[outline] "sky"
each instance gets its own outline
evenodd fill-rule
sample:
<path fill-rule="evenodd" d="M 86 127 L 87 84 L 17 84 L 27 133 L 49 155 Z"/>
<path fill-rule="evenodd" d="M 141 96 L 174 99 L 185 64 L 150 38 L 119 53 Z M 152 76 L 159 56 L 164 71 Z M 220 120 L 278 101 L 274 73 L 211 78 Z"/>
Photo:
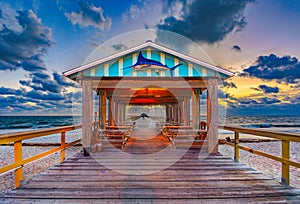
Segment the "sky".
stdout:
<path fill-rule="evenodd" d="M 220 96 L 226 96 L 226 109 L 229 115 L 300 115 L 300 28 L 299 24 L 300 14 L 300 1 L 296 0 L 169 0 L 131 0 L 127 1 L 115 0 L 108 1 L 90 0 L 8 0 L 4 1 L 0 0 L 0 115 L 61 114 L 72 114 L 72 104 L 81 102 L 81 95 L 77 85 L 63 76 L 62 72 L 81 65 L 96 48 L 111 39 L 122 34 L 143 29 L 160 29 L 170 31 L 184 36 L 196 43 L 205 51 L 214 64 L 235 73 L 235 75 L 223 83 L 224 87 L 220 91 Z M 112 47 L 117 50 L 123 48 L 119 46 Z"/>

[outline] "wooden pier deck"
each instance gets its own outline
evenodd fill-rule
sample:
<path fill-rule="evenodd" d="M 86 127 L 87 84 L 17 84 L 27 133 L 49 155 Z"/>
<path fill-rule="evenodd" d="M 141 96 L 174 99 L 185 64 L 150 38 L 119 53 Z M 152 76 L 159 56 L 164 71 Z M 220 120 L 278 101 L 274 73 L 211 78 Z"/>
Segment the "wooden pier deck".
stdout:
<path fill-rule="evenodd" d="M 300 203 L 300 191 L 289 187 L 283 186 L 266 176 L 242 164 L 234 162 L 229 158 L 219 155 L 205 156 L 205 151 L 200 153 L 200 149 L 177 149 L 169 148 L 167 152 L 162 152 L 162 148 L 168 144 L 161 135 L 148 140 L 147 147 L 143 146 L 147 141 L 130 140 L 123 152 L 119 149 L 113 148 L 103 148 L 102 152 L 85 157 L 80 153 L 51 168 L 45 172 L 33 178 L 28 182 L 6 194 L 0 199 L 0 203 L 190 203 Z M 166 169 L 160 169 L 170 161 L 177 161 Z M 167 156 L 165 158 L 161 153 Z"/>

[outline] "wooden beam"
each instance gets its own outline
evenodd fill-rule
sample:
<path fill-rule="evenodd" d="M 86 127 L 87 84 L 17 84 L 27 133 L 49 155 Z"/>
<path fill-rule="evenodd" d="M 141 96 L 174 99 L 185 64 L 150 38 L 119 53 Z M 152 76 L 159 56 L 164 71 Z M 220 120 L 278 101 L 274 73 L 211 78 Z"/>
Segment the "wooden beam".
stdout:
<path fill-rule="evenodd" d="M 178 89 L 191 88 L 201 88 L 205 89 L 206 87 L 206 82 L 204 82 L 208 79 L 194 78 L 188 78 L 180 77 L 176 78 L 164 77 L 84 77 L 87 79 L 92 81 L 92 87 L 96 89 L 98 88 L 111 89 L 115 89 L 116 87 L 129 88 L 142 88 L 146 86 L 156 86 L 167 88 L 174 88 Z"/>

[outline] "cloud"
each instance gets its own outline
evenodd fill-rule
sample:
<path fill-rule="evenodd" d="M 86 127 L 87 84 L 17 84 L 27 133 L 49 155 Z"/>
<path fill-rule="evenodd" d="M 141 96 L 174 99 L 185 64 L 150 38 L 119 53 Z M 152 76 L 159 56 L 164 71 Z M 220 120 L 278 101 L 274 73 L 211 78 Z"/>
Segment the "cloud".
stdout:
<path fill-rule="evenodd" d="M 223 81 L 223 86 L 229 88 L 237 88 L 236 84 L 232 82 Z"/>
<path fill-rule="evenodd" d="M 19 95 L 21 92 L 18 90 L 10 88 L 8 88 L 1 86 L 0 89 L 0 94 L 3 95 Z"/>
<path fill-rule="evenodd" d="M 276 98 L 270 98 L 264 97 L 259 99 L 258 98 L 259 104 L 272 104 L 279 103 L 282 101 Z"/>
<path fill-rule="evenodd" d="M 116 44 L 112 45 L 112 48 L 117 51 L 119 51 L 124 50 L 129 48 L 124 44 L 120 43 L 118 44 Z"/>
<path fill-rule="evenodd" d="M 48 49 L 53 45 L 51 29 L 42 25 L 41 21 L 32 10 L 21 10 L 13 11 L 9 6 L 4 4 L 5 6 L 0 7 L 0 10 L 2 14 L 0 17 L 0 48 L 0 70 L 11 70 L 23 69 L 30 72 L 37 71 L 46 70 L 44 62 L 42 59 L 47 53 Z"/>
<path fill-rule="evenodd" d="M 203 0 L 194 1 L 184 0 L 171 0 L 163 2 L 163 11 L 167 17 L 163 18 L 156 28 L 175 32 L 183 35 L 195 41 L 199 42 L 214 43 L 223 40 L 227 35 L 233 31 L 241 31 L 247 24 L 243 13 L 248 3 L 253 2 L 252 0 L 242 0 L 238 1 L 234 0 L 222 0 L 224 1 L 214 0 L 209 1 Z"/>
<path fill-rule="evenodd" d="M 78 24 L 79 26 L 84 27 L 89 27 L 89 26 L 97 28 L 103 31 L 104 30 L 109 30 L 111 27 L 112 23 L 112 19 L 109 17 L 105 17 L 103 13 L 104 13 L 103 9 L 101 7 L 97 7 L 91 4 L 90 4 L 83 0 L 77 0 L 76 2 L 79 8 L 78 11 L 73 11 L 69 13 L 67 12 L 66 11 L 65 15 L 70 22 L 74 25 Z"/>
<path fill-rule="evenodd" d="M 255 90 L 264 92 L 265 94 L 272 93 L 277 93 L 279 92 L 279 88 L 277 87 L 272 87 L 265 85 L 259 85 L 259 87 L 257 88 L 252 88 Z"/>
<path fill-rule="evenodd" d="M 17 89 L 1 86 L 0 89 L 0 113 L 22 113 L 26 112 L 31 113 L 41 112 L 48 113 L 52 112 L 56 114 L 58 109 L 61 113 L 65 111 L 70 112 L 70 108 L 72 104 L 73 99 L 71 94 L 66 94 L 68 88 L 77 86 L 74 82 L 69 82 L 61 75 L 56 72 L 49 75 L 47 72 L 47 68 L 44 62 L 44 57 L 46 56 L 49 49 L 53 44 L 51 30 L 43 25 L 41 21 L 32 10 L 12 10 L 9 5 L 0 3 L 0 71 L 14 71 L 20 69 L 26 70 L 26 79 L 19 81 L 21 87 Z M 75 99 L 76 103 L 81 103 L 78 97 Z"/>
<path fill-rule="evenodd" d="M 127 23 L 129 20 L 130 19 L 138 19 L 140 16 L 148 11 L 147 7 L 146 6 L 145 7 L 146 3 L 145 1 L 144 4 L 142 6 L 133 4 L 130 5 L 129 11 L 128 11 L 123 14 L 122 15 L 122 21 L 123 23 Z"/>
<path fill-rule="evenodd" d="M 35 90 L 25 93 L 25 96 L 31 98 L 41 100 L 64 100 L 64 98 L 61 94 L 57 93 L 45 93 L 41 91 L 37 90 L 38 91 Z"/>
<path fill-rule="evenodd" d="M 234 51 L 239 53 L 242 52 L 242 48 L 241 50 L 240 46 L 236 45 L 233 45 L 233 47 L 231 49 Z"/>
<path fill-rule="evenodd" d="M 284 81 L 288 83 L 296 83 L 296 79 L 300 79 L 300 64 L 297 58 L 289 56 L 289 55 L 281 57 L 275 55 L 275 54 L 271 54 L 267 56 L 259 56 L 256 61 L 253 65 L 243 70 L 243 72 L 239 75 L 248 77 L 247 76 L 259 78 L 267 80 L 271 80 Z"/>
<path fill-rule="evenodd" d="M 67 82 L 66 77 L 63 77 L 65 76 L 59 74 L 56 72 L 54 72 L 53 75 L 54 79 L 57 83 L 57 84 L 61 86 L 74 87 L 78 87 L 76 86 L 78 85 L 73 82 Z"/>

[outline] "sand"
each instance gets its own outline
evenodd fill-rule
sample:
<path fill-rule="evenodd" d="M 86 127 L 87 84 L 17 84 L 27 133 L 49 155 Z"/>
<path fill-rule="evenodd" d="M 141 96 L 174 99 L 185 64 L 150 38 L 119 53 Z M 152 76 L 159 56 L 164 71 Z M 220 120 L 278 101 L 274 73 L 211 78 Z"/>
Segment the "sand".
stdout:
<path fill-rule="evenodd" d="M 279 182 L 281 177 L 281 163 L 256 155 L 240 150 L 240 162 L 245 164 L 250 167 L 260 172 L 271 176 Z M 32 177 L 45 171 L 50 167 L 54 165 L 59 163 L 59 153 L 55 154 L 26 165 L 25 164 L 24 171 L 24 182 L 28 181 Z M 281 141 L 273 141 L 271 142 L 247 143 L 242 143 L 242 145 L 255 149 L 276 155 L 280 156 L 281 152 Z M 14 174 L 15 173 L 11 172 L 0 176 L 0 190 L 1 194 L 5 193 L 14 188 Z M 4 166 L 12 162 L 13 162 L 13 146 L 0 146 L 0 165 Z M 43 151 L 51 149 L 53 147 L 23 147 L 23 158 L 27 157 L 32 156 Z M 291 166 L 291 186 L 295 187 L 300 189 L 300 169 L 295 168 Z M 299 155 L 300 149 L 300 143 L 293 143 L 292 141 L 290 151 L 291 159 L 300 163 L 300 159 Z M 226 145 L 219 145 L 219 152 L 224 155 L 233 158 L 233 147 Z M 80 146 L 69 148 L 66 152 L 66 156 L 69 157 L 74 154 L 79 152 L 82 148 Z"/>

